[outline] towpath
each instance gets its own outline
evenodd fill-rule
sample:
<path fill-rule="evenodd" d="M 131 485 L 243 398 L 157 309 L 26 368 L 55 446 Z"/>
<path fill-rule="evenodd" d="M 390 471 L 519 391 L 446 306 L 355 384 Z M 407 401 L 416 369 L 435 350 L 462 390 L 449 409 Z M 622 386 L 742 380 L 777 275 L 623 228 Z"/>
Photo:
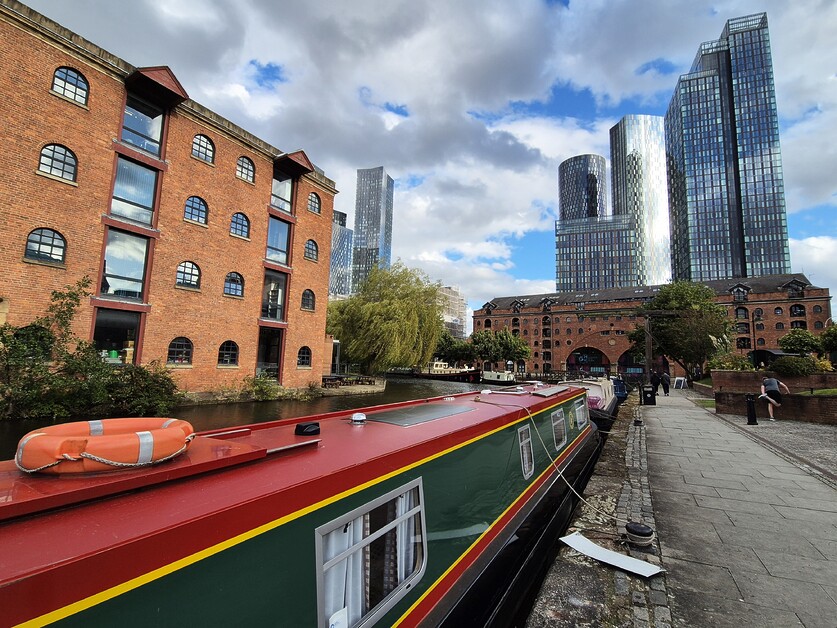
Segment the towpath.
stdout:
<path fill-rule="evenodd" d="M 663 566 L 666 573 L 646 580 L 596 562 L 565 547 L 548 574 L 526 626 L 558 628 L 581 625 L 667 628 L 684 626 L 837 628 L 837 427 L 783 420 L 746 426 L 746 417 L 717 415 L 692 403 L 692 391 L 673 390 L 670 397 L 658 397 L 655 406 L 637 406 L 634 394 L 623 408 L 584 497 L 591 502 L 579 507 L 572 527 L 601 545 Z M 642 550 L 628 546 L 620 537 L 626 518 L 655 527 L 658 536 L 653 546 Z M 622 520 L 617 523 L 606 515 L 614 512 Z"/>

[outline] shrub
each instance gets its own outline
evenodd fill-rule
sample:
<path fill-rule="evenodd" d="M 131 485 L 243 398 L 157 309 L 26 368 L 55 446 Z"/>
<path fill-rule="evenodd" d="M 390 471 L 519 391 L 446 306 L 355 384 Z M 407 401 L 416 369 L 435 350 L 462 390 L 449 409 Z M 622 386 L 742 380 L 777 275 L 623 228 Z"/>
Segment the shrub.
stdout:
<path fill-rule="evenodd" d="M 263 373 L 255 377 L 246 377 L 244 380 L 244 387 L 253 397 L 256 401 L 263 401 L 274 400 L 279 398 L 280 388 L 276 380 L 267 374 Z"/>
<path fill-rule="evenodd" d="M 777 359 L 770 365 L 770 369 L 782 376 L 806 376 L 818 372 L 817 364 L 815 360 L 809 357 L 797 357 L 785 356 Z"/>
<path fill-rule="evenodd" d="M 834 368 L 830 360 L 826 357 L 818 357 L 816 358 L 812 358 L 816 364 L 818 371 L 823 372 L 833 372 Z"/>
<path fill-rule="evenodd" d="M 710 360 L 707 365 L 709 371 L 716 370 L 750 371 L 754 370 L 753 366 L 749 359 L 744 355 L 732 353 L 727 353 L 715 357 Z"/>

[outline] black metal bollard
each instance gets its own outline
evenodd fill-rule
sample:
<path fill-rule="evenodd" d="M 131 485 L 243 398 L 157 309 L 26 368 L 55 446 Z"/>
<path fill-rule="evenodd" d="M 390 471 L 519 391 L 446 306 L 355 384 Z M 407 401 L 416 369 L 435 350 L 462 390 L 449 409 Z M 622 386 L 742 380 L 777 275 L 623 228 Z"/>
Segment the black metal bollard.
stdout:
<path fill-rule="evenodd" d="M 747 411 L 747 425 L 758 425 L 756 418 L 755 399 L 755 395 L 750 393 L 745 395 Z"/>

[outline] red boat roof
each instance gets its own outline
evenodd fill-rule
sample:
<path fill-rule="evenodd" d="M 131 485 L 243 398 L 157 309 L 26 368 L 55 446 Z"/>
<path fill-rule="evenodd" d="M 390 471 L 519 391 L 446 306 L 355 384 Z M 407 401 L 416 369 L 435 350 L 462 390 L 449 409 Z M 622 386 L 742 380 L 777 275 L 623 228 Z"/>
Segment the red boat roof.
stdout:
<path fill-rule="evenodd" d="M 63 561 L 97 552 L 130 539 L 144 538 L 214 514 L 236 511 L 225 530 L 208 530 L 206 535 L 212 543 L 266 524 L 265 515 L 273 521 L 295 516 L 317 504 L 420 463 L 429 458 L 534 413 L 585 393 L 582 389 L 563 386 L 550 389 L 528 387 L 520 393 L 471 393 L 364 409 L 365 423 L 352 422 L 352 412 L 348 411 L 201 433 L 183 456 L 151 468 L 86 475 L 44 476 L 28 475 L 18 470 L 13 461 L 0 461 L 0 561 L 3 566 L 0 586 Z M 276 507 L 267 514 L 251 505 L 267 495 L 281 495 Z M 296 424 L 319 421 L 320 434 L 295 435 Z M 198 551 L 205 538 L 195 540 L 193 551 Z M 108 529 L 107 535 L 89 533 L 99 529 Z"/>

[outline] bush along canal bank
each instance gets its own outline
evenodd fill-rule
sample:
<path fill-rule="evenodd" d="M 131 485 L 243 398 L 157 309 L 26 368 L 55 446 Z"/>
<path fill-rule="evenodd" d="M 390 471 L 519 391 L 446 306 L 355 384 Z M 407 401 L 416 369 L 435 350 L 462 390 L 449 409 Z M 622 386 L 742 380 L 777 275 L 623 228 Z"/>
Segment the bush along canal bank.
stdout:
<path fill-rule="evenodd" d="M 599 562 L 564 545 L 544 580 L 525 625 L 529 628 L 574 628 L 580 625 L 609 627 L 642 626 L 669 627 L 671 620 L 664 575 L 642 578 Z M 607 549 L 658 565 L 660 553 L 656 538 L 650 547 L 640 548 L 629 545 L 625 538 L 625 522 L 629 520 L 646 524 L 656 530 L 647 471 L 644 427 L 639 417 L 638 394 L 631 394 L 622 405 L 583 496 L 585 501 L 579 503 L 566 533 L 580 532 L 591 541 Z M 635 426 L 635 416 L 640 424 Z"/>

